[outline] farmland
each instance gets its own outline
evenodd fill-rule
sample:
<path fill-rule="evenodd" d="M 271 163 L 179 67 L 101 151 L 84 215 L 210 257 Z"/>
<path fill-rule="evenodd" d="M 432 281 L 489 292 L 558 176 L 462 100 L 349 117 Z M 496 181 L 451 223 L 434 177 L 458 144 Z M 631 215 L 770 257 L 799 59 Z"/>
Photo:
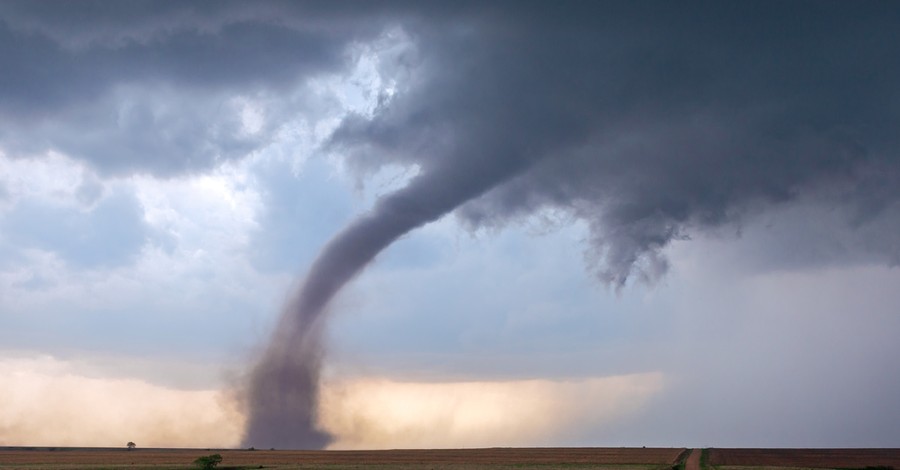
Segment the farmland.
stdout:
<path fill-rule="evenodd" d="M 549 470 L 556 469 L 651 470 L 670 470 L 684 462 L 689 469 L 698 467 L 700 449 L 690 450 L 682 448 L 498 448 L 476 449 L 338 451 L 243 450 L 227 449 L 152 449 L 96 448 L 0 447 L 0 470 L 17 469 L 48 470 L 119 469 L 173 470 L 193 468 L 191 464 L 196 458 L 216 453 L 224 457 L 220 469 L 310 469 L 344 470 L 365 468 L 415 470 L 435 469 L 452 470 L 486 469 Z M 900 468 L 900 449 L 714 449 L 705 450 L 704 468 L 711 470 L 788 469 L 830 469 Z"/>
<path fill-rule="evenodd" d="M 721 449 L 715 448 L 708 451 L 708 465 L 724 470 L 735 467 L 746 468 L 766 468 L 770 467 L 791 468 L 829 468 L 852 469 L 871 467 L 892 467 L 900 470 L 900 449 Z"/>
<path fill-rule="evenodd" d="M 179 449 L 136 449 L 131 451 L 124 449 L 46 448 L 0 448 L 0 469 L 56 470 L 61 469 L 188 469 L 197 457 L 217 453 L 224 457 L 220 468 L 321 469 L 338 470 L 364 468 L 405 469 L 409 470 L 440 469 L 460 470 L 489 468 L 542 469 L 547 470 L 557 468 L 575 469 L 600 467 L 610 470 L 668 470 L 679 461 L 686 449 L 676 448 L 517 448 L 363 451 L 301 451 L 255 450 Z"/>

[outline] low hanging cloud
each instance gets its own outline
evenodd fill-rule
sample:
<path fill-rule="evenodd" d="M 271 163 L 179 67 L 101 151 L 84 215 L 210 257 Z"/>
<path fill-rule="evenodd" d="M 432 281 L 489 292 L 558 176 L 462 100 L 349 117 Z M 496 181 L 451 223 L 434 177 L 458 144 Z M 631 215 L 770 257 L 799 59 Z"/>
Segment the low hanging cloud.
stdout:
<path fill-rule="evenodd" d="M 661 373 L 640 374 L 564 381 L 539 380 L 456 382 L 409 382 L 378 378 L 349 378 L 328 380 L 321 386 L 322 404 L 319 425 L 336 438 L 330 449 L 426 448 L 564 443 L 574 430 L 608 426 L 639 411 L 662 391 L 665 383 Z M 239 444 L 245 419 L 230 392 L 218 390 L 181 390 L 134 379 L 110 378 L 82 372 L 75 364 L 49 357 L 27 358 L 0 358 L 0 445 L 31 446 L 122 446 L 130 440 L 143 447 L 235 447 Z"/>
<path fill-rule="evenodd" d="M 449 448 L 499 446 L 572 445 L 567 439 L 591 428 L 610 427 L 619 420 L 638 412 L 664 388 L 664 377 L 659 373 L 640 374 L 573 380 L 533 380 L 417 383 L 376 379 L 364 379 L 326 385 L 320 406 L 321 425 L 337 439 L 329 447 L 335 449 L 422 448 Z"/>
<path fill-rule="evenodd" d="M 136 379 L 113 379 L 80 375 L 70 364 L 48 357 L 32 359 L 0 359 L 0 441 L 0 445 L 57 446 L 122 446 L 130 440 L 143 447 L 234 447 L 237 443 L 243 419 L 228 394 L 215 390 L 186 391 L 167 388 Z"/>

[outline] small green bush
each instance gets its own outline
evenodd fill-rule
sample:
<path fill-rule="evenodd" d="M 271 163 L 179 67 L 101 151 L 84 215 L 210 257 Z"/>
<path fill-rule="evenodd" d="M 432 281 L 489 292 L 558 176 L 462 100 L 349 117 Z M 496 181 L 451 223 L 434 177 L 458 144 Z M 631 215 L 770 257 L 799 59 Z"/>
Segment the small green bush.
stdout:
<path fill-rule="evenodd" d="M 196 459 L 193 463 L 197 468 L 204 470 L 211 470 L 215 468 L 223 459 L 220 454 L 212 454 L 212 455 L 200 457 Z"/>

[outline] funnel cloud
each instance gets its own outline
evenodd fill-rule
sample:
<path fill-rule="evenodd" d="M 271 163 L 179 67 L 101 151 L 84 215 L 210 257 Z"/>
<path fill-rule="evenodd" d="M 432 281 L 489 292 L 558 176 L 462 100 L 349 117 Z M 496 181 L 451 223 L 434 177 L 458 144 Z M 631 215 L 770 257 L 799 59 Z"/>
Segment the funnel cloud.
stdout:
<path fill-rule="evenodd" d="M 335 236 L 324 248 L 313 264 L 296 296 L 288 306 L 265 354 L 253 370 L 247 392 L 248 420 L 244 444 L 283 448 L 322 448 L 329 442 L 329 436 L 316 428 L 316 404 L 322 353 L 322 323 L 329 301 L 380 252 L 405 233 L 436 219 L 516 173 L 519 167 L 511 165 L 502 167 L 504 171 L 486 172 L 479 168 L 462 166 L 419 176 L 406 187 L 381 199 L 369 214 L 364 215 Z M 464 178 L 469 174 L 481 175 L 474 178 Z"/>

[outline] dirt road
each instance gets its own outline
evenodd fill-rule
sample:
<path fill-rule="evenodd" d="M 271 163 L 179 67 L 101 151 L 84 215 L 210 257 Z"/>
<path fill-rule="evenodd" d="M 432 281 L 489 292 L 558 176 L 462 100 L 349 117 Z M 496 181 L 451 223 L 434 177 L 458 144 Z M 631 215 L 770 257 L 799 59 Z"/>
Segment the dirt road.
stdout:
<path fill-rule="evenodd" d="M 688 457 L 685 462 L 685 470 L 700 470 L 701 468 L 700 464 L 702 449 L 692 449 Z"/>

